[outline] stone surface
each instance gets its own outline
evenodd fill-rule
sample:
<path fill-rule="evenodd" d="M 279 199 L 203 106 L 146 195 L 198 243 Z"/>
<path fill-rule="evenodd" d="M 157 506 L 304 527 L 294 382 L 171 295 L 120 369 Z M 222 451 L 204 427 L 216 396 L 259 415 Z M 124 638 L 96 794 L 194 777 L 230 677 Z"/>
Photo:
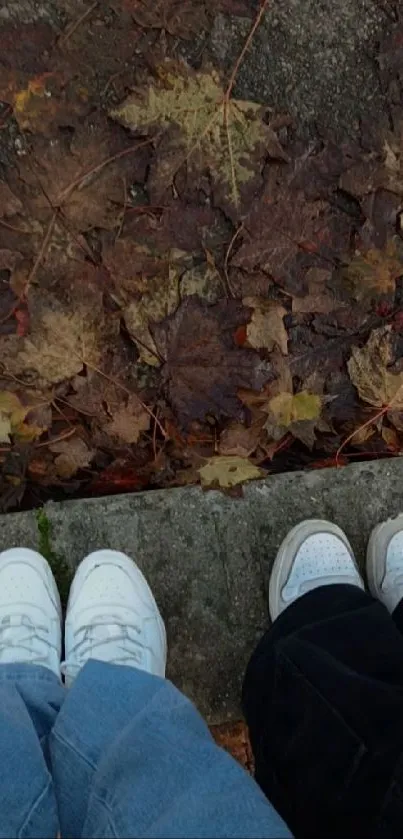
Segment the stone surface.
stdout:
<path fill-rule="evenodd" d="M 363 463 L 345 468 L 277 475 L 245 485 L 243 498 L 232 498 L 215 491 L 205 492 L 195 487 L 86 500 L 46 504 L 45 511 L 52 528 L 51 548 L 53 552 L 65 558 L 73 569 L 85 554 L 102 546 L 126 551 L 136 560 L 149 578 L 167 624 L 169 644 L 169 674 L 173 681 L 193 699 L 211 723 L 240 717 L 240 691 L 244 669 L 251 650 L 267 624 L 267 588 L 271 566 L 280 543 L 290 528 L 306 517 L 328 518 L 339 524 L 347 532 L 363 569 L 366 543 L 372 526 L 384 519 L 403 511 L 403 459 Z M 39 542 L 35 511 L 1 516 L 1 549 L 23 543 L 37 549 Z"/>
<path fill-rule="evenodd" d="M 280 112 L 287 112 L 294 117 L 297 130 L 301 136 L 323 134 L 334 139 L 358 135 L 361 120 L 370 128 L 373 122 L 379 130 L 388 118 L 380 85 L 377 57 L 378 44 L 391 21 L 386 12 L 387 6 L 376 0 L 276 0 L 271 0 L 263 22 L 256 33 L 249 51 L 239 72 L 234 94 L 243 98 L 253 99 Z M 227 69 L 233 66 L 251 26 L 250 20 L 218 15 L 215 20 L 211 38 L 211 48 L 214 59 Z"/>

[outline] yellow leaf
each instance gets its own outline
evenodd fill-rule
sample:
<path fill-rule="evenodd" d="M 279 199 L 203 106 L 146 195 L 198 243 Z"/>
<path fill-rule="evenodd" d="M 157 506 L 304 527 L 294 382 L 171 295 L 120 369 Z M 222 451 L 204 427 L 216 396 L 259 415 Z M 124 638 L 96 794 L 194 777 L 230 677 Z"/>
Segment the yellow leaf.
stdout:
<path fill-rule="evenodd" d="M 209 459 L 204 466 L 199 469 L 202 487 L 211 487 L 216 486 L 226 489 L 230 488 L 247 481 L 263 477 L 265 473 L 249 461 L 248 459 L 236 456 L 214 456 Z"/>
<path fill-rule="evenodd" d="M 317 395 L 304 390 L 295 395 L 288 393 L 280 393 L 268 402 L 271 413 L 275 416 L 280 426 L 288 427 L 293 423 L 301 421 L 314 420 L 319 418 L 321 411 L 321 398 Z"/>
<path fill-rule="evenodd" d="M 0 442 L 10 443 L 10 434 L 16 441 L 28 443 L 40 437 L 47 426 L 39 426 L 35 421 L 31 423 L 26 422 L 27 416 L 37 407 L 31 404 L 25 405 L 22 404 L 17 394 L 7 391 L 0 391 Z"/>
<path fill-rule="evenodd" d="M 388 366 L 393 362 L 393 355 L 391 345 L 391 327 L 387 326 L 372 331 L 369 339 L 363 348 L 353 348 L 351 357 L 348 363 L 348 371 L 352 382 L 357 389 L 361 398 L 373 406 L 381 408 L 391 404 L 395 410 L 403 409 L 403 373 L 393 373 L 388 370 Z"/>
<path fill-rule="evenodd" d="M 315 430 L 329 430 L 328 426 L 321 418 L 322 399 L 317 394 L 305 391 L 295 394 L 288 392 L 282 392 L 270 399 L 263 409 L 269 414 L 264 427 L 268 434 L 269 438 L 276 441 L 280 439 L 288 432 L 298 439 L 310 448 L 315 444 Z"/>
<path fill-rule="evenodd" d="M 0 410 L 0 443 L 10 443 L 10 436 L 12 432 L 10 418 Z"/>
<path fill-rule="evenodd" d="M 221 184 L 226 200 L 233 206 L 238 206 L 240 201 L 240 189 L 256 175 L 268 153 L 280 159 L 287 159 L 274 132 L 263 120 L 261 106 L 255 102 L 231 99 L 228 103 L 218 74 L 214 71 L 193 72 L 183 65 L 170 62 L 157 68 L 159 77 L 146 88 L 138 88 L 118 107 L 111 111 L 111 116 L 126 126 L 138 132 L 147 133 L 166 131 L 171 128 L 175 133 L 175 149 L 183 149 L 182 155 L 173 155 L 170 148 L 164 167 L 164 177 L 169 185 L 181 163 L 188 161 L 202 170 L 208 169 L 216 183 Z"/>
<path fill-rule="evenodd" d="M 17 395 L 8 391 L 2 391 L 0 394 L 0 442 L 10 443 L 10 435 L 14 434 L 25 418 L 28 412 L 29 408 L 23 407 Z"/>
<path fill-rule="evenodd" d="M 272 351 L 277 343 L 283 355 L 288 355 L 288 335 L 284 325 L 283 317 L 288 313 L 285 308 L 280 304 L 271 300 L 266 300 L 254 297 L 243 298 L 243 304 L 247 307 L 251 307 L 253 311 L 251 319 L 247 327 L 247 335 L 248 343 L 253 347 L 257 349 L 265 348 Z"/>

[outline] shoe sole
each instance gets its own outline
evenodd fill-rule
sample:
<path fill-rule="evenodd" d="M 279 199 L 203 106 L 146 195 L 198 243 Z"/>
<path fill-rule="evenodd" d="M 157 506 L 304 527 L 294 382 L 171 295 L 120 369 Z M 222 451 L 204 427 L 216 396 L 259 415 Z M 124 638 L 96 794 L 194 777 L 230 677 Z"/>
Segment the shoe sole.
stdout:
<path fill-rule="evenodd" d="M 24 563 L 34 568 L 39 574 L 46 588 L 51 590 L 52 598 L 59 614 L 60 622 L 62 622 L 62 610 L 60 596 L 52 570 L 47 560 L 38 552 L 28 548 L 17 548 L 19 547 L 6 550 L 0 553 L 0 564 L 6 561 L 16 561 Z"/>
<path fill-rule="evenodd" d="M 379 524 L 372 531 L 368 543 L 366 561 L 366 568 L 368 584 L 371 594 L 376 598 L 382 600 L 382 583 L 385 575 L 386 567 L 386 556 L 388 546 L 393 536 L 399 532 L 403 531 L 403 513 L 397 516 Z"/>
<path fill-rule="evenodd" d="M 89 572 L 101 564 L 114 564 L 119 568 L 125 570 L 130 574 L 135 574 L 137 578 L 139 586 L 146 590 L 154 608 L 162 634 L 165 662 L 167 657 L 167 640 L 165 624 L 162 617 L 153 593 L 144 575 L 135 561 L 122 552 L 106 549 L 93 552 L 83 559 L 77 568 L 70 590 L 66 613 L 66 624 L 68 621 L 70 604 L 73 599 L 75 592 L 85 580 Z M 65 650 L 66 659 L 69 651 Z"/>
<path fill-rule="evenodd" d="M 310 536 L 320 533 L 326 533 L 331 534 L 339 538 L 347 548 L 353 561 L 358 573 L 360 573 L 352 548 L 344 532 L 335 524 L 326 520 L 316 519 L 303 521 L 294 527 L 287 535 L 281 544 L 276 556 L 271 573 L 269 585 L 269 611 L 272 622 L 278 617 L 282 610 L 280 606 L 282 601 L 281 592 L 289 577 L 296 554 L 304 541 Z"/>

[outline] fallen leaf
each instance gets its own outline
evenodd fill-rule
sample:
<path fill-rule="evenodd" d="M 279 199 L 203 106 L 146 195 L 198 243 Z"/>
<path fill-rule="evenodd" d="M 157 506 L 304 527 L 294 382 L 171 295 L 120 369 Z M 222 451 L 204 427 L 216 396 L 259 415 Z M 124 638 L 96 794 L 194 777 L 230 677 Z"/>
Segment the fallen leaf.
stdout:
<path fill-rule="evenodd" d="M 56 384 L 70 378 L 80 372 L 85 364 L 97 364 L 100 351 L 100 328 L 103 322 L 102 299 L 101 293 L 92 296 L 88 287 L 81 300 L 75 300 L 70 309 L 48 293 L 44 294 L 37 290 L 31 290 L 28 299 L 30 315 L 30 332 L 26 337 L 12 340 L 4 338 L 3 351 L 3 359 L 12 374 L 18 376 L 29 370 L 34 371 L 37 377 L 47 383 Z"/>
<path fill-rule="evenodd" d="M 104 430 L 111 436 L 116 438 L 120 441 L 129 444 L 137 443 L 143 431 L 147 431 L 150 426 L 150 415 L 145 409 L 137 397 L 130 395 L 127 401 L 127 404 L 119 408 L 113 415 L 112 421 L 104 426 Z"/>
<path fill-rule="evenodd" d="M 123 0 L 122 5 L 124 9 L 128 11 L 139 26 L 146 28 L 164 29 L 170 34 L 182 39 L 190 39 L 207 27 L 208 21 L 206 9 L 202 0 Z"/>
<path fill-rule="evenodd" d="M 35 417 L 31 415 L 30 422 L 26 421 L 31 411 L 35 411 L 35 405 L 29 404 L 24 405 L 21 401 L 17 394 L 9 391 L 0 391 L 0 442 L 7 443 L 11 442 L 11 435 L 16 442 L 30 442 L 38 438 L 48 426 L 47 422 L 39 424 L 35 424 Z"/>
<path fill-rule="evenodd" d="M 110 229 L 118 227 L 121 218 L 116 206 L 124 204 L 125 180 L 129 183 L 136 179 L 136 154 L 120 155 L 129 147 L 129 140 L 122 138 L 120 132 L 116 135 L 100 118 L 99 124 L 75 131 L 72 139 L 58 136 L 49 143 L 47 139 L 37 136 L 32 142 L 33 152 L 27 160 L 24 156 L 19 163 L 19 177 L 29 187 L 24 203 L 36 218 L 48 223 L 51 216 L 50 208 L 62 208 L 65 223 L 82 233 L 95 227 Z"/>
<path fill-rule="evenodd" d="M 245 231 L 240 238 L 242 243 L 231 264 L 249 272 L 262 270 L 268 274 L 280 285 L 293 294 L 301 294 L 301 285 L 304 286 L 305 262 L 309 268 L 312 256 L 320 255 L 324 248 L 330 248 L 332 241 L 332 233 L 331 228 L 332 216 L 327 203 L 321 200 L 307 201 L 303 192 L 295 192 L 278 184 L 273 190 L 270 184 L 264 195 L 253 207 L 244 223 Z"/>
<path fill-rule="evenodd" d="M 140 360 L 152 366 L 159 366 L 161 362 L 151 330 L 153 323 L 161 321 L 176 310 L 179 302 L 179 279 L 176 271 L 174 267 L 169 269 L 167 278 L 159 276 L 149 278 L 146 283 L 146 289 L 139 299 L 128 304 L 123 311 L 126 326 L 131 337 L 137 346 L 139 352 Z"/>
<path fill-rule="evenodd" d="M 365 251 L 357 251 L 351 260 L 341 271 L 342 281 L 345 288 L 358 303 L 362 303 L 368 299 L 377 299 L 381 295 L 389 296 L 393 302 L 397 280 L 403 273 L 403 261 L 394 240 L 388 240 L 384 250 L 379 250 L 375 248 L 370 248 Z"/>
<path fill-rule="evenodd" d="M 292 301 L 292 311 L 295 313 L 317 313 L 328 314 L 334 310 L 337 304 L 334 295 L 331 291 L 331 283 L 332 273 L 329 269 L 311 268 L 307 271 L 305 279 L 308 287 L 308 291 L 307 295 L 303 297 L 293 296 Z M 329 288 L 326 286 L 329 282 Z"/>
<path fill-rule="evenodd" d="M 0 218 L 9 218 L 21 212 L 22 208 L 22 203 L 13 193 L 7 184 L 3 182 L 0 182 Z"/>
<path fill-rule="evenodd" d="M 313 447 L 315 440 L 315 429 L 320 426 L 321 419 L 322 401 L 319 395 L 306 391 L 302 391 L 296 394 L 288 392 L 282 392 L 270 399 L 264 409 L 268 414 L 268 418 L 264 426 L 270 439 L 279 440 L 288 432 L 309 447 Z"/>
<path fill-rule="evenodd" d="M 157 136 L 171 129 L 174 137 L 174 145 L 168 142 L 158 148 L 159 178 L 165 188 L 170 184 L 181 165 L 186 162 L 191 169 L 198 172 L 209 171 L 217 190 L 221 191 L 224 204 L 233 209 L 240 206 L 242 189 L 255 179 L 268 155 L 281 159 L 286 158 L 275 133 L 263 120 L 262 107 L 254 102 L 232 99 L 228 102 L 224 97 L 225 92 L 218 74 L 214 71 L 193 72 L 190 68 L 180 64 L 168 63 L 157 68 L 157 78 L 146 88 L 138 88 L 119 106 L 111 111 L 111 117 L 134 131 Z"/>
<path fill-rule="evenodd" d="M 252 315 L 250 321 L 247 325 L 247 339 L 249 344 L 256 349 L 267 348 L 270 352 L 277 345 L 283 354 L 287 356 L 288 350 L 288 335 L 284 325 L 284 317 L 288 311 L 280 304 L 272 300 L 266 300 L 253 297 L 247 297 L 242 300 L 244 305 L 253 309 Z"/>
<path fill-rule="evenodd" d="M 385 442 L 389 451 L 400 452 L 402 448 L 402 445 L 398 435 L 395 429 L 384 425 L 383 424 L 381 433 L 382 437 Z"/>
<path fill-rule="evenodd" d="M 48 134 L 53 129 L 65 125 L 71 125 L 75 118 L 87 110 L 88 106 L 86 93 L 83 86 L 76 85 L 73 97 L 66 95 L 67 80 L 59 73 L 46 72 L 38 76 L 26 79 L 26 84 L 18 87 L 11 99 L 15 118 L 21 130 L 36 133 Z"/>
<path fill-rule="evenodd" d="M 351 380 L 357 389 L 360 396 L 363 400 L 375 407 L 381 408 L 392 404 L 395 411 L 403 409 L 403 373 L 391 373 L 387 367 L 394 361 L 391 345 L 391 327 L 387 326 L 372 331 L 367 343 L 361 348 L 354 347 L 348 365 L 348 370 Z"/>
<path fill-rule="evenodd" d="M 240 303 L 234 300 L 222 301 L 214 306 L 209 306 L 195 297 L 189 297 L 183 302 L 175 313 L 153 329 L 154 337 L 160 356 L 165 359 L 163 375 L 169 399 L 181 422 L 186 426 L 193 420 L 205 420 L 206 416 L 242 418 L 243 410 L 237 395 L 238 388 L 243 387 L 259 390 L 264 381 L 269 377 L 270 369 L 254 351 L 237 348 L 233 338 L 236 328 L 247 320 L 247 314 Z"/>
<path fill-rule="evenodd" d="M 57 474 L 60 478 L 67 479 L 71 478 L 76 472 L 89 466 L 96 452 L 90 449 L 84 441 L 84 440 L 75 434 L 72 438 L 54 443 L 49 446 L 50 451 L 58 455 L 55 459 L 54 464 Z"/>
<path fill-rule="evenodd" d="M 236 456 L 244 458 L 248 458 L 256 449 L 258 444 L 264 422 L 263 418 L 261 422 L 256 422 L 248 428 L 239 423 L 232 423 L 225 429 L 220 436 L 218 451 L 221 456 Z"/>
<path fill-rule="evenodd" d="M 226 750 L 248 772 L 253 776 L 255 767 L 253 754 L 249 738 L 248 729 L 243 721 L 236 722 L 224 723 L 210 727 L 210 731 L 217 745 Z"/>
<path fill-rule="evenodd" d="M 196 295 L 209 303 L 217 303 L 219 299 L 223 297 L 223 282 L 217 269 L 207 263 L 203 263 L 195 266 L 186 271 L 182 276 L 179 283 L 179 289 L 181 301 L 187 296 Z"/>
<path fill-rule="evenodd" d="M 254 465 L 246 458 L 235 456 L 214 456 L 207 461 L 205 465 L 198 470 L 199 472 L 202 487 L 207 488 L 219 487 L 224 489 L 228 489 L 244 482 L 264 477 L 266 473 Z"/>

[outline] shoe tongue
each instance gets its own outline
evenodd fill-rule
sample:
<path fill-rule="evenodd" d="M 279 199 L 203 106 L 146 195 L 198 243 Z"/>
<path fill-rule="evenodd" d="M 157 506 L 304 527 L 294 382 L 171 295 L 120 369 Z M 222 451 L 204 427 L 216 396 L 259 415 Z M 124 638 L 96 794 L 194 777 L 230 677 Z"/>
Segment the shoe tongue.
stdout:
<path fill-rule="evenodd" d="M 87 636 L 94 642 L 104 641 L 107 642 L 111 638 L 117 638 L 115 636 L 124 637 L 124 631 L 122 627 L 117 624 L 109 623 L 111 624 L 104 623 L 100 624 L 96 624 L 87 630 Z"/>

